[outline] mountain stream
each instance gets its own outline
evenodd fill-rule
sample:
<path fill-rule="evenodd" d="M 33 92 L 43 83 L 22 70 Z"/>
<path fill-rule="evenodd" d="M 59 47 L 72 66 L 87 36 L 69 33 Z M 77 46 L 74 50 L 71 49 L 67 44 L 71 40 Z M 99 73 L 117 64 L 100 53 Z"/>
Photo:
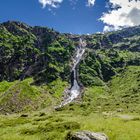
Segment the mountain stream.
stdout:
<path fill-rule="evenodd" d="M 83 55 L 85 51 L 85 48 L 86 44 L 80 37 L 79 44 L 76 49 L 76 54 L 74 58 L 73 57 L 73 62 L 71 74 L 72 78 L 71 83 L 71 88 L 65 92 L 66 94 L 66 96 L 63 101 L 62 101 L 60 106 L 58 107 L 61 107 L 65 106 L 65 105 L 70 103 L 71 102 L 79 96 L 81 92 L 81 88 L 79 84 L 78 85 L 77 74 L 77 67 L 82 58 Z"/>

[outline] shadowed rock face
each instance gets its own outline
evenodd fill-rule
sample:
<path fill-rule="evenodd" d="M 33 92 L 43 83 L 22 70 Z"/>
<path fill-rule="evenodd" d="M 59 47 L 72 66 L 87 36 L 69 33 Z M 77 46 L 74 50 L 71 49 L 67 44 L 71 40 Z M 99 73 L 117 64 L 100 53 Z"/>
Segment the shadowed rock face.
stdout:
<path fill-rule="evenodd" d="M 68 133 L 67 138 L 66 136 L 66 140 L 109 140 L 109 139 L 105 134 L 101 133 L 96 133 L 88 131 L 81 131 L 73 133 Z"/>

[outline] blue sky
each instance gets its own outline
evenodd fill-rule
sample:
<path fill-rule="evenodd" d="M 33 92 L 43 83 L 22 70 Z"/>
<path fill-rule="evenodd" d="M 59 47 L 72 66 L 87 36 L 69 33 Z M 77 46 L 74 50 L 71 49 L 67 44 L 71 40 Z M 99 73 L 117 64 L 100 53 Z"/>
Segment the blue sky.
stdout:
<path fill-rule="evenodd" d="M 12 20 L 21 21 L 33 26 L 36 25 L 43 26 L 47 26 L 53 28 L 58 31 L 63 32 L 68 32 L 82 34 L 90 33 L 101 32 L 105 29 L 108 30 L 112 30 L 117 29 L 124 26 L 127 24 L 123 21 L 126 21 L 126 17 L 120 17 L 122 13 L 124 13 L 128 15 L 131 14 L 134 16 L 139 16 L 140 12 L 140 0 L 136 1 L 128 2 L 128 0 L 123 0 L 125 2 L 121 2 L 122 0 L 95 0 L 95 4 L 87 6 L 88 2 L 88 0 L 60 0 L 59 7 L 58 5 L 55 7 L 51 5 L 47 4 L 45 6 L 47 7 L 43 8 L 42 7 L 41 3 L 39 3 L 39 0 L 1 0 L 0 3 L 0 22 L 3 22 L 8 20 Z M 106 4 L 119 5 L 121 8 L 118 10 L 116 10 L 118 15 L 119 16 L 114 18 L 114 13 L 113 9 L 107 8 Z M 133 23 L 130 16 L 129 19 L 127 18 L 129 24 L 125 26 L 127 26 L 133 26 L 136 24 L 134 22 L 139 25 L 140 23 L 140 19 L 134 19 Z M 125 13 L 125 11 L 128 7 L 132 7 L 129 9 L 129 13 Z M 121 19 L 121 25 L 118 21 L 118 19 Z M 107 13 L 110 9 L 112 13 Z M 133 12 L 132 14 L 133 9 L 138 9 Z M 98 20 L 102 17 L 102 21 Z M 48 0 L 41 0 L 44 1 L 50 1 Z M 75 4 L 71 3 L 75 2 Z"/>

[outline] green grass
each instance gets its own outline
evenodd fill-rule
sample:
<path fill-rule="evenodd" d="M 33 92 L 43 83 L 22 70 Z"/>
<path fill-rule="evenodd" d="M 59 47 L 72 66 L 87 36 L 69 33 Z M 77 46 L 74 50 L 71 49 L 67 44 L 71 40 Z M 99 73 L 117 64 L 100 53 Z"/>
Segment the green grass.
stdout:
<path fill-rule="evenodd" d="M 137 66 L 129 66 L 123 71 L 117 75 L 112 78 L 106 85 L 100 86 L 86 87 L 83 96 L 83 100 L 79 103 L 72 103 L 66 106 L 60 111 L 55 111 L 53 107 L 61 101 L 62 93 L 65 87 L 69 85 L 65 82 L 58 79 L 54 82 L 46 86 L 39 86 L 29 85 L 32 83 L 32 79 L 28 79 L 19 84 L 24 90 L 22 91 L 23 97 L 27 97 L 33 100 L 37 104 L 39 104 L 36 99 L 40 99 L 40 103 L 42 103 L 42 109 L 44 110 L 38 111 L 26 112 L 26 114 L 23 112 L 19 114 L 7 115 L 8 116 L 0 115 L 0 139 L 3 140 L 64 140 L 67 134 L 71 131 L 73 132 L 81 130 L 88 130 L 96 132 L 100 132 L 104 133 L 108 136 L 110 140 L 139 140 L 140 136 L 139 129 L 140 131 L 140 94 L 139 90 L 140 80 L 139 81 L 140 68 Z M 42 96 L 42 100 L 40 94 L 46 95 L 47 96 Z M 25 116 L 26 117 L 20 117 Z"/>
<path fill-rule="evenodd" d="M 14 86 L 12 85 L 16 82 L 12 82 L 2 81 L 4 82 L 0 82 L 0 94 L 1 94 L 7 90 L 12 86 Z"/>
<path fill-rule="evenodd" d="M 111 100 L 114 100 L 114 104 L 115 104 L 121 107 L 122 108 L 128 108 L 126 109 L 130 112 L 139 112 L 140 114 L 140 87 L 140 67 L 138 66 L 130 66 L 126 68 L 124 72 L 117 76 L 113 78 L 109 85 L 111 92 Z"/>
<path fill-rule="evenodd" d="M 23 81 L 16 81 L 11 83 L 9 82 L 5 82 L 5 81 L 0 83 L 1 90 L 0 91 L 0 95 L 2 95 L 0 99 L 0 103 L 1 113 L 12 113 L 24 111 L 36 110 L 52 106 L 52 105 L 54 106 L 57 104 L 59 104 L 62 98 L 62 94 L 65 88 L 68 84 L 68 83 L 59 79 L 58 78 L 55 82 L 49 83 L 51 84 L 39 86 L 33 85 L 33 80 L 32 78 L 28 78 Z"/>
<path fill-rule="evenodd" d="M 140 87 L 139 89 L 140 83 L 140 75 L 139 77 L 140 71 L 140 67 L 138 66 L 129 66 L 121 73 L 113 77 L 112 80 L 109 81 L 106 86 L 96 86 L 90 87 L 85 89 L 85 91 L 83 99 L 83 104 L 86 104 L 87 109 L 91 109 L 101 111 L 116 111 L 131 112 L 140 113 Z"/>
<path fill-rule="evenodd" d="M 53 112 L 53 114 L 46 114 L 42 116 L 41 117 L 39 112 L 37 112 L 30 114 L 27 118 L 23 118 L 19 115 L 9 116 L 0 116 L 0 138 L 3 140 L 10 140 L 8 139 L 15 140 L 61 140 L 65 139 L 66 136 L 68 132 L 73 131 L 84 130 L 88 130 L 96 132 L 103 132 L 108 135 L 111 140 L 139 140 L 140 134 L 139 132 L 140 128 L 140 117 L 139 115 L 139 119 L 125 119 L 120 117 L 116 114 L 112 115 L 106 115 L 99 113 L 91 113 L 87 116 L 88 115 L 83 115 L 83 111 L 78 112 L 70 110 L 64 110 L 60 112 Z"/>
<path fill-rule="evenodd" d="M 61 94 L 65 91 L 64 90 L 68 85 L 68 83 L 59 79 L 56 80 L 51 83 L 47 85 L 49 86 L 46 86 L 46 90 L 49 92 L 51 93 L 49 94 L 53 94 L 51 95 L 59 99 L 61 98 L 63 94 Z"/>

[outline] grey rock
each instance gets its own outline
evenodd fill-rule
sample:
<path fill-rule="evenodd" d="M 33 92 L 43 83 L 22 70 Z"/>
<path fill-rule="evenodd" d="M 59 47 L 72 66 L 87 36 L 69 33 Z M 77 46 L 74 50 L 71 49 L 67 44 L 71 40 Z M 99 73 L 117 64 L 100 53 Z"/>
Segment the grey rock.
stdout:
<path fill-rule="evenodd" d="M 100 132 L 97 133 L 89 131 L 81 131 L 72 133 L 71 132 L 69 133 L 68 134 L 66 138 L 66 140 L 109 140 L 109 138 L 103 133 L 98 133 Z"/>

